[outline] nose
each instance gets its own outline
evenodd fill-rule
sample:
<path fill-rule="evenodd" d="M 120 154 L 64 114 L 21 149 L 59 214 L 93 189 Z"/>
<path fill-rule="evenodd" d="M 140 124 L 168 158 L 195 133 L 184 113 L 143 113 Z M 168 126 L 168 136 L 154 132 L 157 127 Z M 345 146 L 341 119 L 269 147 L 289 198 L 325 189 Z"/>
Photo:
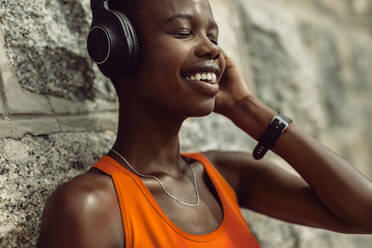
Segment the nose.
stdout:
<path fill-rule="evenodd" d="M 221 51 L 218 45 L 217 45 L 211 41 L 208 37 L 204 36 L 200 39 L 199 45 L 198 43 L 196 50 L 195 51 L 195 52 L 198 57 L 206 58 L 208 59 L 217 60 L 220 56 Z"/>

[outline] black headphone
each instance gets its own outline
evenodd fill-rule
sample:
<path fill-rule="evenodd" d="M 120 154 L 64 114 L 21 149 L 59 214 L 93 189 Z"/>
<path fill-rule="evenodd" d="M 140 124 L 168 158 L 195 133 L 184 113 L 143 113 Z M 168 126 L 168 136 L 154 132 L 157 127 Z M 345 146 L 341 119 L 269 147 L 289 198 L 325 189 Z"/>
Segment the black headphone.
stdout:
<path fill-rule="evenodd" d="M 108 0 L 91 0 L 91 6 L 93 18 L 89 33 L 87 39 L 87 48 L 90 58 L 96 63 L 103 74 L 110 78 L 116 78 L 130 73 L 134 68 L 138 59 L 139 49 L 138 40 L 133 26 L 127 16 L 120 12 L 115 10 L 110 10 L 108 4 Z"/>

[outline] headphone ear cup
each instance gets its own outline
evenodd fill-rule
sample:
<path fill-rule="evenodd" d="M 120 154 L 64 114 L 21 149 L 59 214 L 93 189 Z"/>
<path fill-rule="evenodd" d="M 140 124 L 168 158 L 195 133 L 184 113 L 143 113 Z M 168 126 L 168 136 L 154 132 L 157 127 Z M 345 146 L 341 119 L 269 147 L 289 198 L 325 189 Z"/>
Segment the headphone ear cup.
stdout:
<path fill-rule="evenodd" d="M 125 34 L 124 38 L 125 38 L 126 47 L 128 47 L 130 57 L 130 61 L 129 65 L 130 71 L 134 69 L 134 68 L 137 63 L 139 55 L 139 45 L 137 35 L 135 31 L 135 29 L 128 17 L 124 14 L 118 11 L 111 11 L 115 14 L 116 14 L 120 22 L 121 22 L 122 28 Z"/>
<path fill-rule="evenodd" d="M 99 18 L 93 22 L 87 39 L 87 46 L 88 54 L 97 65 L 104 75 L 110 78 L 116 78 L 130 73 L 134 68 L 138 60 L 139 49 L 138 40 L 133 26 L 127 17 L 123 14 L 117 11 L 104 10 L 106 11 L 102 14 L 101 12 Z"/>

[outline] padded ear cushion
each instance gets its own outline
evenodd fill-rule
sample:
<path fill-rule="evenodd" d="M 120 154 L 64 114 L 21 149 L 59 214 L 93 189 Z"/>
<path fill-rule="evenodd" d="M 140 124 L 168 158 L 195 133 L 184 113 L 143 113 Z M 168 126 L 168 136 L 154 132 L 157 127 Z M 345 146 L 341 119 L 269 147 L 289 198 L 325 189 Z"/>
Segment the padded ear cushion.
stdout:
<path fill-rule="evenodd" d="M 130 64 L 130 70 L 132 70 L 137 62 L 139 54 L 139 47 L 138 40 L 134 27 L 127 16 L 122 13 L 118 11 L 112 11 L 118 18 L 122 26 L 122 28 L 124 32 L 126 41 L 129 51 L 131 63 Z"/>
<path fill-rule="evenodd" d="M 109 10 L 104 12 L 92 25 L 87 41 L 88 52 L 90 56 L 97 64 L 102 73 L 108 77 L 113 78 L 122 76 L 131 72 L 136 64 L 138 59 L 139 47 L 137 37 L 134 28 L 127 17 L 123 14 L 117 11 L 111 11 Z"/>

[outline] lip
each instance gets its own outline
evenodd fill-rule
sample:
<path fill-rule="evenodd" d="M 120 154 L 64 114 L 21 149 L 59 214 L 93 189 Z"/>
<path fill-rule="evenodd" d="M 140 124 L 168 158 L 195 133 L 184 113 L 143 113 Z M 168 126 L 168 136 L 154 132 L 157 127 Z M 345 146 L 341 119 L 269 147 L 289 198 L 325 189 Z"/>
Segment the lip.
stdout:
<path fill-rule="evenodd" d="M 200 92 L 211 96 L 215 96 L 218 92 L 219 91 L 219 87 L 218 83 L 214 84 L 210 84 L 206 82 L 202 81 L 197 81 L 189 80 L 181 76 L 182 80 L 184 81 L 193 88 Z"/>
<path fill-rule="evenodd" d="M 216 74 L 217 75 L 217 79 L 219 79 L 221 72 L 219 65 L 214 62 L 207 62 L 205 63 L 199 64 L 192 67 L 193 68 L 186 69 L 181 72 L 181 76 L 184 78 L 199 72 L 212 72 Z"/>

